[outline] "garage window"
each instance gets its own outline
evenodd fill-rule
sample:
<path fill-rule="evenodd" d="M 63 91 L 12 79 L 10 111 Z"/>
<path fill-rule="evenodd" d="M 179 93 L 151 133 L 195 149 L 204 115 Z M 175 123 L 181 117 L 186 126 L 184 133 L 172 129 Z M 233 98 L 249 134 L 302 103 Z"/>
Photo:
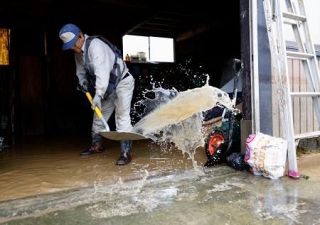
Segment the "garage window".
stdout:
<path fill-rule="evenodd" d="M 0 65 L 9 65 L 9 55 L 10 37 L 10 29 L 2 28 L 0 28 Z"/>
<path fill-rule="evenodd" d="M 124 60 L 134 62 L 174 62 L 174 40 L 171 38 L 156 37 L 148 36 L 126 35 L 123 38 L 123 54 Z"/>

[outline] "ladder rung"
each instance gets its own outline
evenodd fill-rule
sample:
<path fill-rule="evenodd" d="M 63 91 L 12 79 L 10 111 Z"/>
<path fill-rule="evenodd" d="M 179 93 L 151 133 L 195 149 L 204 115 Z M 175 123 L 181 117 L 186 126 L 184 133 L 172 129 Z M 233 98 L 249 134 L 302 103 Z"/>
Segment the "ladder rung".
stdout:
<path fill-rule="evenodd" d="M 320 98 L 320 92 L 291 92 L 290 95 L 294 97 L 315 97 L 319 96 Z"/>
<path fill-rule="evenodd" d="M 297 21 L 289 20 L 284 20 L 283 22 L 284 24 L 293 25 L 297 25 Z"/>
<path fill-rule="evenodd" d="M 283 12 L 283 17 L 286 18 L 298 21 L 304 22 L 306 21 L 306 17 L 304 16 L 302 16 L 295 14 L 287 12 Z"/>
<path fill-rule="evenodd" d="M 297 58 L 303 60 L 309 59 L 314 57 L 314 55 L 309 53 L 305 53 L 292 51 L 287 51 L 287 56 L 293 58 Z"/>
<path fill-rule="evenodd" d="M 295 135 L 295 139 L 299 139 L 310 138 L 320 136 L 320 131 L 313 131 L 315 132 L 304 133 Z"/>

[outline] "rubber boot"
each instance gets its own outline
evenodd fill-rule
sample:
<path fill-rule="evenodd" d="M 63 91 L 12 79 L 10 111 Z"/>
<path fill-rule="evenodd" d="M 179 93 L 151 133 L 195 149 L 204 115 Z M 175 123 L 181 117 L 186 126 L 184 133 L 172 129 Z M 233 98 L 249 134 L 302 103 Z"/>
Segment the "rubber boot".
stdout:
<path fill-rule="evenodd" d="M 101 153 L 105 150 L 104 149 L 103 145 L 99 143 L 94 143 L 96 144 L 93 144 L 88 148 L 81 152 L 80 155 L 89 155 L 97 153 Z"/>
<path fill-rule="evenodd" d="M 132 156 L 131 158 L 132 145 L 132 141 L 130 140 L 122 140 L 124 141 L 120 141 L 121 151 L 120 156 L 116 163 L 116 165 L 125 165 L 131 162 Z"/>

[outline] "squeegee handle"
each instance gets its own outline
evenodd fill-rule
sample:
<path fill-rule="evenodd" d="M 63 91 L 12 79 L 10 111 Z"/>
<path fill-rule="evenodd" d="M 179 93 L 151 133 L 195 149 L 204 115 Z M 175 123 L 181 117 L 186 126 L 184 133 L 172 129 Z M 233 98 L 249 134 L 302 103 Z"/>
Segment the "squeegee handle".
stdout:
<path fill-rule="evenodd" d="M 96 106 L 94 110 L 97 115 L 99 119 L 101 119 L 106 128 L 107 130 L 108 128 L 108 127 L 107 123 L 102 114 L 101 110 Z M 91 105 L 93 105 L 93 100 L 91 95 L 90 92 L 86 92 L 85 94 Z"/>

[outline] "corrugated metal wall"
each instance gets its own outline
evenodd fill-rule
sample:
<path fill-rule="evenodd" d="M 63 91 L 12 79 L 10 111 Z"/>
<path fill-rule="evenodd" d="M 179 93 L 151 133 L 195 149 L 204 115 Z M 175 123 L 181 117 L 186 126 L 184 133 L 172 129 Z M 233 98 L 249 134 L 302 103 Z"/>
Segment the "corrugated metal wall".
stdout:
<path fill-rule="evenodd" d="M 318 122 L 314 114 L 313 106 L 311 97 L 293 97 L 292 101 L 293 107 L 293 112 L 294 126 L 295 134 L 297 134 L 319 130 Z M 291 91 L 297 92 L 301 92 L 310 91 L 308 87 L 306 78 L 304 74 L 304 70 L 301 61 L 294 59 L 288 59 L 288 66 L 290 77 L 290 83 Z M 279 106 L 275 100 L 277 100 L 277 96 L 274 95 L 273 98 L 273 136 L 282 136 L 282 131 L 281 126 Z M 318 58 L 319 66 L 320 64 L 320 58 Z"/>

